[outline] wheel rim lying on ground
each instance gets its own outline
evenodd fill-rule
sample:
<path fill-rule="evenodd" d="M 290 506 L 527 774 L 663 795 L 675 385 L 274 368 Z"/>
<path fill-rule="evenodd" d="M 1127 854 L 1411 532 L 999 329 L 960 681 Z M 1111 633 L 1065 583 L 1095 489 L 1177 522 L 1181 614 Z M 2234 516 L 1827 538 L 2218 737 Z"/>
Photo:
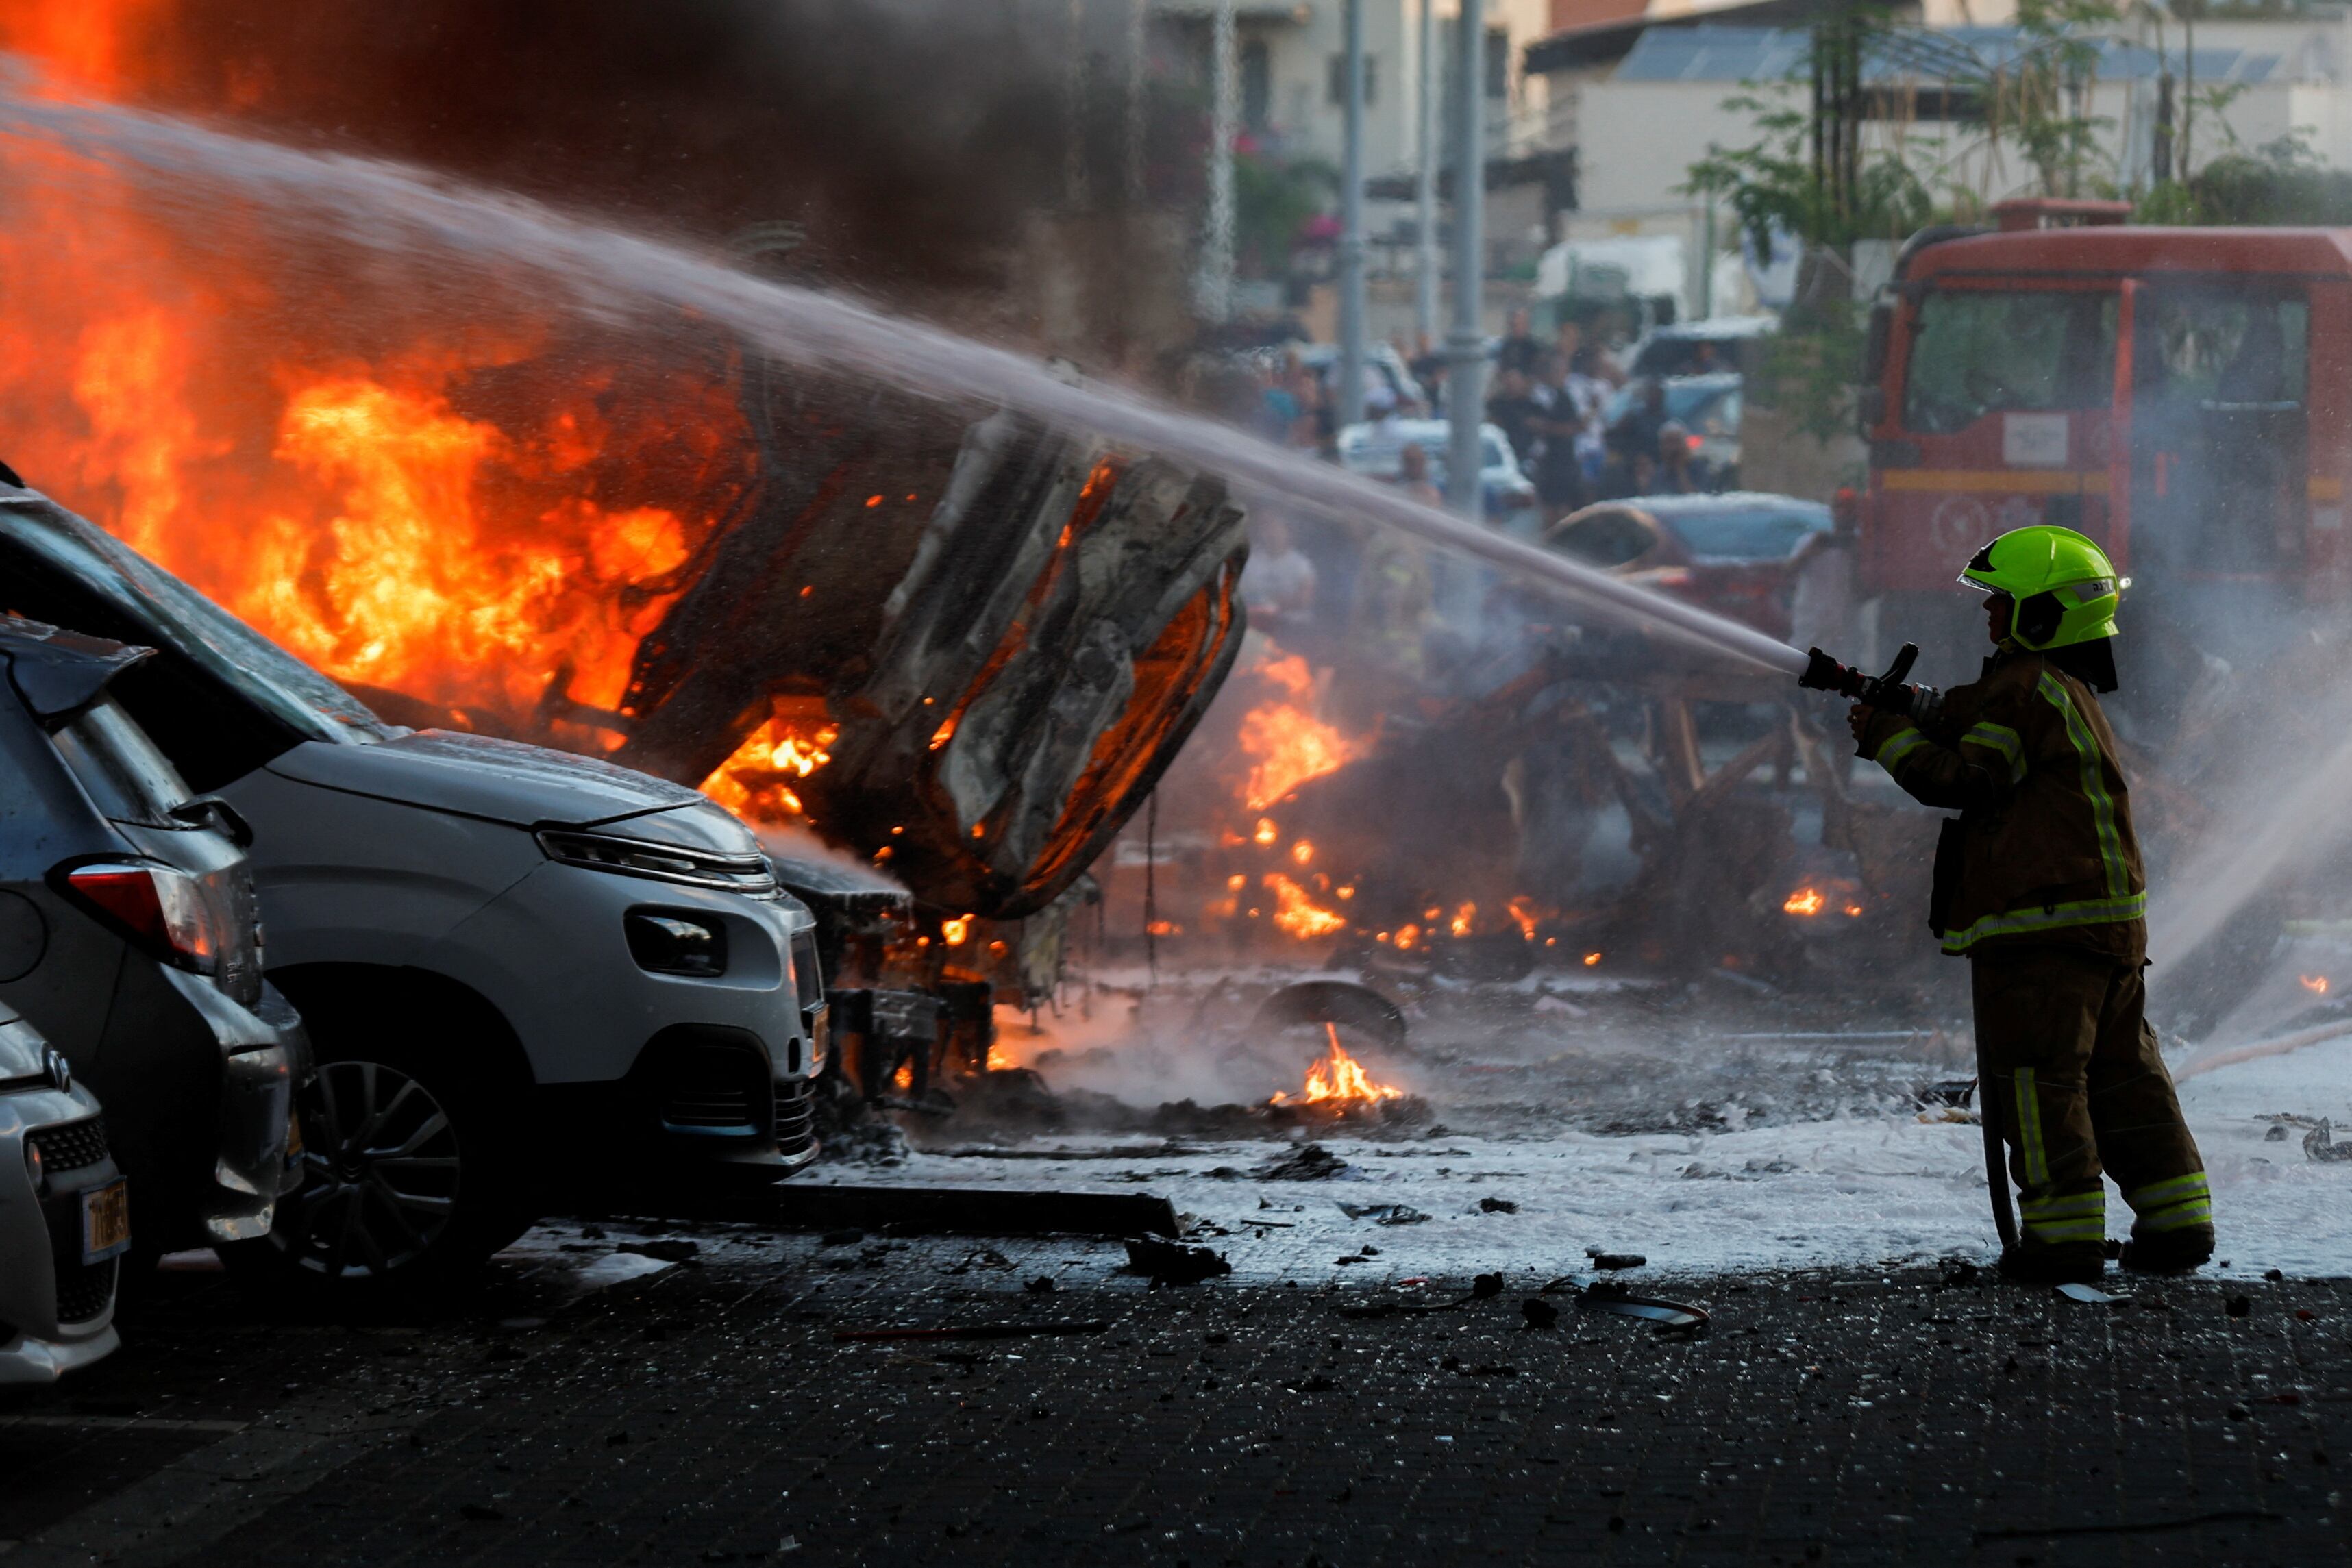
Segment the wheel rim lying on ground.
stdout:
<path fill-rule="evenodd" d="M 382 1278 L 417 1262 L 443 1235 L 454 1218 L 462 1175 L 458 1130 L 441 1103 L 423 1083 L 395 1067 L 360 1060 L 321 1064 L 305 1112 L 305 1181 L 275 1235 L 305 1269 L 330 1276 Z"/>

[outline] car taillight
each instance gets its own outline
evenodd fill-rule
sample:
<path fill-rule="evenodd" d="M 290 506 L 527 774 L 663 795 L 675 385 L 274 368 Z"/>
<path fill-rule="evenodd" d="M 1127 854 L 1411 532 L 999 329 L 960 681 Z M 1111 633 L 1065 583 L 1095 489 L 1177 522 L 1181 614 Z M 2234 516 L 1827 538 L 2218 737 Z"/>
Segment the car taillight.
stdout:
<path fill-rule="evenodd" d="M 223 944 L 221 922 L 198 880 L 167 866 L 139 863 L 99 863 L 78 866 L 65 873 L 64 881 L 72 891 L 158 956 L 196 973 L 211 975 L 217 967 Z"/>

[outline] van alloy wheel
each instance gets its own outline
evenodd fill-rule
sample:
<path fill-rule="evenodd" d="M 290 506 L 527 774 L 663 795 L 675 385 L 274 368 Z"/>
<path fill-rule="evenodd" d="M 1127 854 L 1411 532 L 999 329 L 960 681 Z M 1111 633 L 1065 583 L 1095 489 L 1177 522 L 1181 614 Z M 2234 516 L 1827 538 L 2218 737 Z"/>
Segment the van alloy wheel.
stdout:
<path fill-rule="evenodd" d="M 364 1060 L 321 1063 L 305 1117 L 305 1184 L 293 1199 L 295 1225 L 278 1228 L 284 1243 L 302 1268 L 331 1277 L 386 1277 L 416 1263 L 451 1225 L 461 1187 L 461 1153 L 457 1130 L 446 1110 L 424 1083 L 394 1066 Z"/>

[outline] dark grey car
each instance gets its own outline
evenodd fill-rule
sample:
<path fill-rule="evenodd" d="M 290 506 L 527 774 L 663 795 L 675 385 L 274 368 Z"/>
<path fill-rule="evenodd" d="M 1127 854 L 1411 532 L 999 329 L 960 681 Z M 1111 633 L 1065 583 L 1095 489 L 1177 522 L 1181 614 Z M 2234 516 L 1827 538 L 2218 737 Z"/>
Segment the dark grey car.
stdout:
<path fill-rule="evenodd" d="M 0 614 L 0 1000 L 38 1029 L 101 1098 L 115 1159 L 131 1179 L 134 1239 L 142 1254 L 258 1238 L 268 1231 L 278 1198 L 297 1181 L 289 1109 L 299 1079 L 309 1072 L 308 1048 L 298 1015 L 263 979 L 257 905 L 236 814 L 217 801 L 194 797 L 170 763 L 106 691 L 111 679 L 148 652 Z"/>

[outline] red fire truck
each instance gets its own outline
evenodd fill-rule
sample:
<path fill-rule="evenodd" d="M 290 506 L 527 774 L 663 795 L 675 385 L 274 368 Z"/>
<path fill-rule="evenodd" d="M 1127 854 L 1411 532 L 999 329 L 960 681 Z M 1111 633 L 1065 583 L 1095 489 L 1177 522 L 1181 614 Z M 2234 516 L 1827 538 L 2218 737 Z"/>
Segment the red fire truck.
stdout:
<path fill-rule="evenodd" d="M 2191 670 L 2220 657 L 2242 667 L 2277 651 L 2306 610 L 2352 600 L 2352 549 L 2345 539 L 2345 488 L 2352 450 L 2352 230 L 2134 227 L 2122 203 L 2019 201 L 1996 207 L 1997 230 L 1929 229 L 1908 243 L 1872 319 L 1861 421 L 1870 449 L 1862 556 L 1865 592 L 1881 596 L 1881 641 L 1917 640 L 1927 652 L 1921 673 L 1937 684 L 1971 677 L 1983 647 L 1979 603 L 1952 586 L 1960 562 L 1998 532 L 2032 522 L 2067 525 L 2104 543 L 2121 572 L 2133 578 L 2125 691 L 2158 727 Z"/>

